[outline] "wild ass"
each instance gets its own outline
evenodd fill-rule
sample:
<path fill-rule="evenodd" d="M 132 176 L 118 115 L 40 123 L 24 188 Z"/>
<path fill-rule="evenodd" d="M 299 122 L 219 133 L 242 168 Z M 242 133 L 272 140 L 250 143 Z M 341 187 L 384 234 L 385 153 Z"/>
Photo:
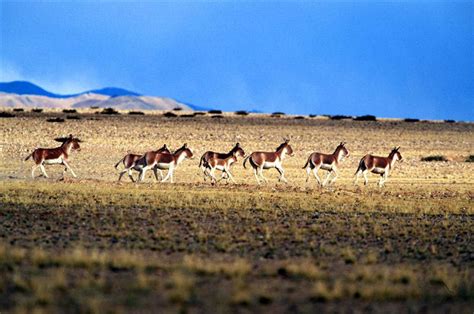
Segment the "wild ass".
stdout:
<path fill-rule="evenodd" d="M 132 182 L 135 182 L 132 175 L 132 170 L 140 171 L 140 169 L 144 166 L 138 162 L 143 155 L 129 153 L 120 160 L 115 164 L 115 168 L 117 169 L 120 163 L 123 163 L 124 169 L 120 172 L 118 181 L 120 181 L 122 177 L 127 172 Z M 152 152 L 159 153 L 164 152 L 171 153 L 165 143 L 162 147 L 155 151 Z M 157 172 L 159 171 L 162 180 L 162 175 L 161 170 L 154 168 L 154 172 L 156 180 L 159 181 Z"/>
<path fill-rule="evenodd" d="M 223 160 L 227 159 L 233 155 L 235 153 L 237 158 L 238 157 L 245 157 L 245 153 L 243 149 L 241 148 L 240 143 L 236 143 L 234 147 L 227 153 L 219 153 L 211 151 L 208 151 L 203 154 L 200 160 L 199 166 L 203 172 L 204 176 L 204 181 L 206 181 L 207 176 L 210 176 L 210 172 L 209 161 L 211 159 Z M 224 176 L 227 172 L 223 171 L 222 175 L 222 179 Z M 221 170 L 223 169 L 219 169 L 217 170 Z M 212 177 L 211 175 L 211 179 L 212 181 Z"/>
<path fill-rule="evenodd" d="M 168 172 L 165 178 L 160 181 L 164 182 L 169 179 L 173 184 L 173 176 L 175 168 L 186 158 L 192 158 L 193 154 L 191 149 L 187 147 L 187 144 L 184 145 L 173 153 L 174 154 L 163 152 L 159 153 L 153 152 L 149 152 L 144 155 L 138 162 L 143 162 L 143 166 L 140 170 L 140 175 L 138 181 L 143 181 L 145 174 L 147 170 L 155 167 L 158 169 L 168 169 Z"/>
<path fill-rule="evenodd" d="M 292 157 L 293 151 L 287 138 L 284 143 L 283 143 L 277 148 L 275 152 L 254 152 L 245 159 L 243 164 L 245 169 L 247 160 L 249 161 L 254 171 L 254 174 L 258 184 L 260 184 L 259 176 L 263 179 L 264 183 L 269 181 L 263 176 L 263 169 L 276 168 L 280 174 L 279 181 L 288 182 L 284 176 L 284 170 L 282 166 L 282 162 L 287 154 Z"/>
<path fill-rule="evenodd" d="M 371 172 L 382 175 L 381 176 L 378 186 L 382 187 L 386 181 L 390 172 L 394 165 L 395 161 L 400 160 L 400 162 L 403 158 L 399 151 L 400 147 L 393 148 L 388 157 L 373 156 L 369 154 L 365 156 L 360 160 L 359 165 L 355 174 L 355 179 L 354 184 L 357 184 L 359 176 L 362 173 L 364 177 L 364 184 L 367 185 L 368 183 L 367 172 Z"/>
<path fill-rule="evenodd" d="M 332 154 L 327 154 L 316 152 L 312 153 L 309 157 L 303 169 L 306 169 L 307 177 L 305 182 L 309 182 L 311 170 L 313 171 L 314 176 L 319 184 L 322 186 L 325 186 L 329 179 L 332 173 L 334 173 L 334 177 L 329 182 L 330 185 L 335 181 L 338 176 L 338 165 L 345 157 L 349 156 L 349 152 L 345 146 L 346 142 L 341 142 Z M 329 171 L 323 183 L 318 175 L 318 171 L 320 168 L 324 170 Z"/>
<path fill-rule="evenodd" d="M 74 138 L 71 133 L 68 137 L 60 138 L 55 138 L 54 140 L 63 144 L 59 147 L 53 148 L 39 148 L 35 149 L 32 153 L 25 158 L 25 161 L 32 157 L 35 163 L 32 167 L 31 171 L 31 175 L 33 179 L 35 178 L 34 174 L 35 170 L 39 167 L 44 177 L 49 178 L 45 170 L 44 165 L 47 164 L 61 164 L 65 166 L 64 173 L 69 169 L 73 177 L 77 177 L 73 170 L 69 165 L 67 160 L 72 150 L 80 150 L 80 146 L 79 143 L 81 142 L 78 138 Z"/>
<path fill-rule="evenodd" d="M 217 183 L 217 180 L 214 174 L 215 170 L 220 170 L 222 171 L 222 175 L 221 179 L 223 179 L 225 174 L 227 175 L 227 179 L 229 179 L 234 183 L 236 183 L 231 173 L 230 174 L 230 169 L 231 165 L 237 161 L 237 156 L 238 156 L 236 151 L 234 151 L 231 156 L 229 156 L 226 158 L 222 159 L 215 157 L 211 157 L 208 161 L 209 176 L 211 177 L 211 182 L 216 183 Z"/>

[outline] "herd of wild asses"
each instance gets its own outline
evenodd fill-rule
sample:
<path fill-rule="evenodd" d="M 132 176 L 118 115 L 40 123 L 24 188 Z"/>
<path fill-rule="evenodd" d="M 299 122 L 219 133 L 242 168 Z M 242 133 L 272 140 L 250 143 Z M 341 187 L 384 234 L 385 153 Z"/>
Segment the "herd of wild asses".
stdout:
<path fill-rule="evenodd" d="M 236 183 L 230 170 L 232 165 L 237 161 L 239 157 L 245 158 L 243 162 L 244 169 L 248 161 L 251 166 L 258 184 L 268 181 L 263 175 L 263 169 L 276 168 L 280 175 L 278 180 L 287 182 L 282 164 L 285 157 L 293 155 L 293 150 L 287 138 L 275 151 L 271 152 L 256 151 L 247 156 L 238 142 L 228 153 L 219 153 L 211 151 L 205 152 L 200 159 L 199 166 L 202 171 L 205 180 L 209 177 L 213 185 L 218 181 L 215 175 L 216 169 L 222 172 L 222 178 Z M 138 181 L 143 181 L 147 170 L 152 169 L 157 181 L 164 182 L 168 180 L 173 183 L 174 169 L 185 159 L 194 157 L 192 150 L 185 144 L 174 152 L 171 152 L 166 145 L 155 151 L 150 151 L 143 154 L 127 154 L 115 165 L 117 169 L 121 162 L 125 168 L 119 173 L 119 181 L 126 172 L 134 183 L 132 169 L 139 172 Z M 306 181 L 308 181 L 312 172 L 319 185 L 323 186 L 333 183 L 338 176 L 338 167 L 340 162 L 350 154 L 345 146 L 346 142 L 341 142 L 332 154 L 327 154 L 315 152 L 309 156 L 303 168 L 306 169 L 307 176 Z M 32 168 L 31 173 L 33 179 L 36 168 L 40 168 L 43 176 L 48 177 L 44 167 L 45 164 L 61 164 L 65 166 L 65 171 L 70 170 L 72 175 L 76 177 L 67 160 L 72 150 L 80 150 L 80 140 L 72 135 L 66 137 L 54 139 L 63 145 L 53 148 L 36 148 L 25 160 L 32 157 L 35 163 Z M 364 156 L 360 161 L 356 170 L 354 183 L 357 183 L 359 176 L 363 174 L 366 185 L 368 182 L 368 171 L 381 175 L 379 186 L 383 186 L 395 162 L 403 159 L 399 151 L 400 147 L 394 147 L 387 157 L 374 156 L 369 154 Z M 328 172 L 325 179 L 321 180 L 317 173 L 320 168 Z M 164 178 L 162 170 L 169 170 Z"/>

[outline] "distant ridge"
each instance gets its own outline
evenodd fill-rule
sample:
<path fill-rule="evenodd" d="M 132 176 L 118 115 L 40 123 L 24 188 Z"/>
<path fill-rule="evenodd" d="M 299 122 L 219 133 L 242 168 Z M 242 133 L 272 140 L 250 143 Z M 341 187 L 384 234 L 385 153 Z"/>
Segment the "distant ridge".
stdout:
<path fill-rule="evenodd" d="M 92 90 L 84 92 L 85 93 L 90 93 L 104 95 L 113 97 L 126 96 L 140 96 L 142 95 L 135 92 L 129 91 L 125 89 L 113 87 L 107 87 L 100 89 Z"/>
<path fill-rule="evenodd" d="M 97 106 L 102 107 L 107 105 L 114 106 L 118 109 L 126 109 L 126 107 L 133 109 L 153 110 L 154 109 L 162 110 L 175 109 L 170 106 L 180 107 L 184 109 L 199 111 L 208 111 L 217 108 L 199 106 L 167 97 L 163 97 L 145 96 L 136 92 L 116 87 L 107 87 L 99 89 L 88 90 L 80 93 L 65 95 L 50 92 L 35 84 L 27 81 L 13 81 L 11 82 L 0 82 L 0 106 L 13 107 L 19 107 L 23 106 L 30 107 L 39 106 L 37 107 L 60 108 L 74 107 L 78 108 L 83 107 Z M 49 101 L 45 98 L 29 97 L 32 96 L 39 96 L 48 97 L 54 99 L 71 99 L 68 101 Z M 108 99 L 106 103 L 104 97 L 98 97 L 98 95 L 118 99 L 114 101 Z M 87 99 L 81 96 L 88 95 Z M 24 97 L 17 97 L 14 95 L 19 95 Z M 13 95 L 2 95 L 2 93 Z M 73 98 L 77 98 L 76 102 Z"/>
<path fill-rule="evenodd" d="M 26 81 L 14 81 L 8 82 L 0 83 L 0 92 L 17 94 L 18 95 L 30 95 L 45 96 L 55 98 L 65 98 L 74 97 L 85 94 L 96 94 L 108 96 L 112 97 L 123 96 L 142 96 L 138 93 L 134 92 L 121 88 L 113 87 L 108 87 L 100 89 L 90 90 L 83 92 L 74 94 L 64 95 L 54 93 L 47 91 L 39 86 L 30 82 Z"/>
<path fill-rule="evenodd" d="M 171 110 L 176 108 L 180 108 L 186 110 L 195 110 L 194 106 L 166 97 L 143 96 L 138 93 L 121 88 L 113 87 L 108 87 L 100 89 L 89 90 L 84 92 L 70 95 L 63 95 L 50 92 L 30 82 L 24 81 L 14 81 L 10 82 L 0 83 L 0 106 L 13 108 L 22 107 L 28 107 L 32 108 L 36 107 L 53 108 L 81 108 L 95 106 L 103 108 L 112 107 L 117 109 L 134 110 Z"/>
<path fill-rule="evenodd" d="M 49 92 L 38 86 L 32 83 L 25 81 L 14 81 L 12 82 L 0 82 L 0 92 L 17 94 L 20 95 L 32 95 L 45 96 L 55 98 L 64 98 L 65 96 L 60 95 Z"/>

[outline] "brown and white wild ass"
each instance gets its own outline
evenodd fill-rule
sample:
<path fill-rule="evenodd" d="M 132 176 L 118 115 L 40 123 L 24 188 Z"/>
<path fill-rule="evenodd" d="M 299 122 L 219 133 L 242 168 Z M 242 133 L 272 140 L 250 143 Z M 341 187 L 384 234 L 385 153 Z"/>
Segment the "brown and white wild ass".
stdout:
<path fill-rule="evenodd" d="M 143 181 L 145 174 L 147 170 L 155 167 L 158 169 L 169 170 L 165 178 L 160 181 L 165 183 L 169 178 L 172 184 L 173 180 L 174 171 L 176 168 L 184 159 L 193 157 L 193 153 L 191 149 L 187 147 L 187 144 L 185 144 L 173 153 L 160 152 L 162 153 L 150 152 L 146 153 L 138 162 L 144 164 L 140 171 L 139 181 Z"/>
<path fill-rule="evenodd" d="M 234 151 L 231 155 L 226 158 L 223 159 L 215 157 L 211 157 L 208 161 L 207 163 L 209 171 L 209 175 L 211 178 L 211 182 L 216 183 L 217 183 L 217 180 L 214 174 L 214 173 L 216 169 L 222 171 L 222 175 L 221 179 L 223 179 L 225 174 L 227 175 L 227 179 L 229 179 L 234 183 L 236 183 L 234 179 L 232 174 L 230 173 L 230 169 L 231 165 L 237 161 L 237 156 L 238 156 L 236 151 Z"/>
<path fill-rule="evenodd" d="M 245 157 L 245 151 L 241 148 L 240 143 L 236 143 L 234 147 L 227 153 L 219 153 L 211 151 L 208 151 L 203 154 L 200 160 L 199 166 L 203 172 L 204 176 L 204 181 L 206 181 L 207 176 L 213 177 L 209 175 L 211 169 L 209 165 L 209 160 L 214 159 L 221 160 L 225 160 L 232 156 L 235 152 L 236 157 Z M 224 174 L 229 174 L 221 169 L 217 169 L 223 171 L 222 178 L 224 178 Z"/>
<path fill-rule="evenodd" d="M 115 168 L 117 169 L 120 163 L 123 163 L 124 169 L 120 172 L 119 176 L 118 181 L 120 181 L 123 175 L 127 173 L 132 182 L 135 182 L 132 175 L 132 170 L 140 171 L 140 169 L 144 166 L 138 162 L 144 154 L 138 155 L 140 154 L 135 154 L 129 153 L 120 160 L 115 164 Z M 157 153 L 164 152 L 171 153 L 165 143 L 161 148 L 153 152 Z M 162 180 L 162 175 L 161 170 L 154 168 L 154 172 L 156 180 L 159 181 L 157 172 L 159 171 Z"/>
<path fill-rule="evenodd" d="M 360 160 L 359 165 L 355 174 L 355 179 L 354 184 L 357 184 L 359 176 L 362 173 L 364 177 L 364 184 L 367 185 L 368 183 L 367 172 L 371 172 L 382 175 L 381 176 L 378 186 L 382 187 L 386 181 L 390 172 L 394 165 L 395 161 L 400 160 L 400 162 L 403 158 L 399 151 L 400 147 L 393 148 L 388 157 L 384 157 L 374 156 L 369 154 L 365 156 Z"/>
<path fill-rule="evenodd" d="M 288 182 L 284 176 L 284 170 L 282 166 L 282 161 L 285 159 L 286 155 L 292 156 L 293 152 L 292 148 L 289 144 L 289 139 L 286 139 L 284 143 L 283 143 L 277 148 L 275 152 L 254 152 L 245 159 L 243 164 L 245 169 L 247 160 L 249 161 L 254 171 L 254 174 L 258 184 L 260 184 L 259 176 L 264 182 L 268 182 L 266 178 L 263 175 L 263 169 L 276 168 L 280 174 L 279 181 Z"/>
<path fill-rule="evenodd" d="M 74 138 L 71 133 L 68 137 L 60 138 L 56 138 L 55 141 L 63 143 L 60 147 L 52 148 L 39 148 L 35 149 L 32 153 L 25 158 L 25 161 L 32 157 L 35 163 L 36 164 L 32 166 L 31 173 L 33 179 L 35 170 L 39 167 L 44 177 L 48 178 L 47 174 L 44 167 L 45 164 L 61 164 L 65 166 L 64 173 L 69 169 L 73 177 L 77 177 L 76 175 L 68 163 L 68 158 L 72 151 L 73 150 L 80 150 L 80 146 L 79 143 L 81 142 L 78 138 Z"/>
<path fill-rule="evenodd" d="M 338 176 L 338 165 L 345 157 L 349 156 L 349 152 L 345 146 L 346 142 L 341 142 L 332 154 L 327 154 L 316 152 L 312 153 L 309 157 L 303 169 L 306 169 L 307 177 L 305 182 L 309 182 L 311 170 L 313 171 L 314 176 L 319 184 L 322 186 L 325 186 L 329 179 L 332 173 L 334 173 L 334 176 L 329 183 L 330 184 L 334 182 Z M 328 173 L 323 183 L 318 175 L 318 170 L 321 169 L 328 171 Z"/>

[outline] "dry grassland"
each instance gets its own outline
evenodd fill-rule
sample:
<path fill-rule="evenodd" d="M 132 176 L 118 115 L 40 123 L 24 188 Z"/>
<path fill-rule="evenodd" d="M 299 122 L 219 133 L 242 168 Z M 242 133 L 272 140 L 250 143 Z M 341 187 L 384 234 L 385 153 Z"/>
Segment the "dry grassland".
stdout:
<path fill-rule="evenodd" d="M 321 118 L 294 119 L 290 117 L 273 118 L 261 115 L 240 116 L 225 114 L 223 118 L 213 118 L 209 115 L 190 118 L 164 118 L 159 114 L 106 116 L 86 111 L 79 112 L 80 120 L 67 120 L 63 123 L 47 123 L 46 118 L 66 116 L 60 112 L 20 113 L 14 118 L 0 118 L 0 312 L 62 311 L 77 312 L 223 312 L 409 312 L 435 312 L 472 313 L 474 306 L 474 164 L 463 161 L 474 152 L 474 125 L 465 123 L 410 123 L 394 120 L 372 122 L 354 121 L 333 121 Z M 206 150 L 227 151 L 239 141 L 247 154 L 255 150 L 274 150 L 284 137 L 288 137 L 296 155 L 283 161 L 289 184 L 278 183 L 276 170 L 265 171 L 269 184 L 257 186 L 251 170 L 243 168 L 241 160 L 232 170 L 238 184 L 212 186 L 203 182 L 198 166 L 199 158 Z M 193 150 L 196 158 L 182 162 L 175 173 L 175 184 L 155 183 L 151 170 L 144 184 L 132 184 L 125 175 L 120 184 L 114 164 L 128 152 L 141 153 L 167 144 L 174 149 L 186 142 Z M 71 154 L 70 164 L 79 178 L 61 180 L 63 168 L 59 166 L 46 167 L 51 179 L 30 179 L 31 161 L 22 161 L 34 147 L 56 147 L 52 139 L 71 133 L 83 139 L 82 151 Z M 351 156 L 341 164 L 340 175 L 334 186 L 322 189 L 316 186 L 314 178 L 306 185 L 303 165 L 311 151 L 332 152 L 340 141 L 346 141 Z M 359 160 L 366 153 L 386 155 L 393 146 L 400 146 L 404 161 L 397 164 L 384 189 L 376 187 L 378 176 L 370 175 L 369 187 L 355 186 L 351 183 Z M 444 155 L 449 162 L 421 162 L 421 156 Z"/>

